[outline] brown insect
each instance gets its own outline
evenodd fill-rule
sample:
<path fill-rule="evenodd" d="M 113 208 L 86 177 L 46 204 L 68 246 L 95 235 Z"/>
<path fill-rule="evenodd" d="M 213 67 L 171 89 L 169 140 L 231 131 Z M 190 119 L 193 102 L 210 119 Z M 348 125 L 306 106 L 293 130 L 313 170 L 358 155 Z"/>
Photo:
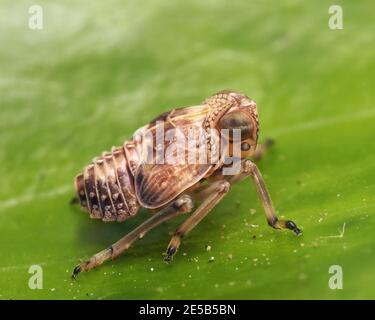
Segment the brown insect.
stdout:
<path fill-rule="evenodd" d="M 89 271 L 109 259 L 114 259 L 128 249 L 135 240 L 140 239 L 149 231 L 164 221 L 192 211 L 196 202 L 201 202 L 197 208 L 175 232 L 168 246 L 164 259 L 169 263 L 179 247 L 181 238 L 191 231 L 228 192 L 232 184 L 241 180 L 248 176 L 252 178 L 262 202 L 268 223 L 272 227 L 278 229 L 290 229 L 298 235 L 302 233 L 293 221 L 278 219 L 262 176 L 256 165 L 249 158 L 259 159 L 270 143 L 266 143 L 256 150 L 259 128 L 256 102 L 245 95 L 231 91 L 221 91 L 197 106 L 175 109 L 160 116 L 136 131 L 131 141 L 126 141 L 122 147 L 118 147 L 96 159 L 75 178 L 75 186 L 81 207 L 90 213 L 90 218 L 121 222 L 137 214 L 141 207 L 149 209 L 153 213 L 151 217 L 121 239 L 74 268 L 73 277 L 82 271 Z M 160 143 L 157 139 L 158 128 L 162 125 L 164 131 L 178 129 L 184 137 L 189 136 L 191 128 L 198 128 L 205 134 L 204 139 L 212 138 L 212 130 L 228 130 L 229 134 L 219 137 L 219 142 L 223 142 L 227 148 L 219 150 L 209 141 L 205 150 L 208 160 L 194 163 L 187 161 L 185 155 L 182 162 L 168 162 L 177 154 L 176 147 L 162 162 L 150 163 L 145 160 L 145 155 L 157 158 Z M 176 145 L 196 156 L 202 150 L 199 144 L 187 145 L 180 142 Z M 239 160 L 238 172 L 230 175 L 223 173 L 229 167 L 228 162 L 230 158 Z M 233 134 L 236 130 L 240 132 L 240 153 L 234 156 L 235 142 Z M 175 137 L 167 142 L 164 150 L 177 142 Z M 208 161 L 215 157 L 216 161 Z M 198 134 L 193 132 L 196 138 Z"/>

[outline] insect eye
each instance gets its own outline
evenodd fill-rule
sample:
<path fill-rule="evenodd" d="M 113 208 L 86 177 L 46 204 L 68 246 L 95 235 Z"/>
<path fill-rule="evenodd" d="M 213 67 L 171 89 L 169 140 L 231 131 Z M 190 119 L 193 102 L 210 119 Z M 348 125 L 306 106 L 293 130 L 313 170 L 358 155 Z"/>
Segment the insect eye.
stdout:
<path fill-rule="evenodd" d="M 249 143 L 245 142 L 241 144 L 241 150 L 244 151 L 248 151 L 251 147 L 251 145 Z"/>
<path fill-rule="evenodd" d="M 233 129 L 237 129 L 241 130 L 241 139 L 244 140 L 250 138 L 252 134 L 252 129 L 253 129 L 251 120 L 244 114 L 241 112 L 234 112 L 227 114 L 222 117 L 219 122 L 220 129 L 229 129 L 230 131 L 230 135 L 232 138 L 232 131 Z"/>

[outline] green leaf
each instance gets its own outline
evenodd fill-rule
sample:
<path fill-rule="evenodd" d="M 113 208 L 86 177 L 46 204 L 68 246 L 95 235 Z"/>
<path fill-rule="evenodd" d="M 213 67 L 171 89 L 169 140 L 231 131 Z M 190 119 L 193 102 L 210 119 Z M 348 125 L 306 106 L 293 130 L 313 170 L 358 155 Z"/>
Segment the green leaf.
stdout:
<path fill-rule="evenodd" d="M 320 299 L 375 298 L 374 211 L 375 176 L 374 105 L 375 69 L 371 2 L 336 1 L 344 11 L 344 30 L 328 29 L 328 3 L 292 1 L 281 4 L 276 1 L 183 1 L 111 1 L 101 2 L 81 1 L 37 2 L 43 7 L 44 25 L 43 30 L 29 30 L 28 23 L 30 1 L 2 1 L 0 12 L 0 164 L 1 187 L 0 192 L 0 299 L 102 299 L 237 298 L 252 299 L 275 298 Z M 229 195 L 184 239 L 179 251 L 169 266 L 161 259 L 174 229 L 182 222 L 182 218 L 166 223 L 154 230 L 122 256 L 72 281 L 69 275 L 80 258 L 85 259 L 116 241 L 148 217 L 144 210 L 135 218 L 120 224 L 94 221 L 69 202 L 74 193 L 73 178 L 94 157 L 129 138 L 135 130 L 157 115 L 174 107 L 196 104 L 225 87 L 244 92 L 258 102 L 261 126 L 261 141 L 270 136 L 277 142 L 259 165 L 279 215 L 295 220 L 305 233 L 297 238 L 291 232 L 274 230 L 268 227 L 254 187 L 249 179 L 234 186 Z M 28 285 L 30 265 L 43 266 L 43 290 L 31 290 Z M 331 265 L 340 265 L 343 270 L 343 290 L 331 290 L 328 285 Z"/>

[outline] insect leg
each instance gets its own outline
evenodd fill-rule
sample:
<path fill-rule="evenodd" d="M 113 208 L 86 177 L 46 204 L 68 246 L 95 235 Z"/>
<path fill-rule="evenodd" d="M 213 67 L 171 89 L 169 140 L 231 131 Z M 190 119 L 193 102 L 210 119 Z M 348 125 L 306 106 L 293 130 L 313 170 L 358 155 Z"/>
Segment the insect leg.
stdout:
<path fill-rule="evenodd" d="M 256 150 L 254 153 L 253 157 L 255 161 L 260 161 L 263 157 L 264 155 L 270 147 L 274 145 L 274 140 L 267 138 L 262 144 L 258 145 Z"/>
<path fill-rule="evenodd" d="M 181 238 L 191 231 L 210 211 L 228 192 L 230 187 L 230 183 L 225 180 L 220 180 L 214 182 L 203 191 L 201 192 L 207 195 L 205 199 L 192 215 L 188 217 L 186 221 L 176 230 L 168 246 L 164 260 L 167 262 L 171 261 L 179 246 L 181 241 Z"/>
<path fill-rule="evenodd" d="M 265 212 L 267 221 L 270 226 L 276 229 L 289 229 L 293 231 L 296 235 L 302 234 L 302 232 L 293 221 L 287 220 L 278 219 L 275 213 L 275 210 L 272 203 L 271 198 L 264 181 L 262 176 L 257 166 L 252 161 L 248 160 L 243 160 L 242 163 L 241 173 L 236 176 L 232 176 L 229 181 L 232 183 L 242 179 L 247 176 L 251 176 L 252 179 L 255 184 L 257 190 Z"/>
<path fill-rule="evenodd" d="M 114 259 L 128 249 L 135 240 L 140 239 L 149 231 L 161 223 L 184 213 L 190 212 L 193 207 L 193 202 L 190 196 L 186 195 L 185 194 L 159 212 L 155 214 L 143 223 L 114 244 L 94 255 L 88 260 L 80 264 L 74 268 L 72 276 L 74 279 L 81 271 L 88 271 L 100 265 L 107 260 L 111 258 Z"/>
<path fill-rule="evenodd" d="M 69 205 L 75 205 L 79 203 L 79 201 L 78 197 L 72 197 L 69 203 L 71 204 Z"/>

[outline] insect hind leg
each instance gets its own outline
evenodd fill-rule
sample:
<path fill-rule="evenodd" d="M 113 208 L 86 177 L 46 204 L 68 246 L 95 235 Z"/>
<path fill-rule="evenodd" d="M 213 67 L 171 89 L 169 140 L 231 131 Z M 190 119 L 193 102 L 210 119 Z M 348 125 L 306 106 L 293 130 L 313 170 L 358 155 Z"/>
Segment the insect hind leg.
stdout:
<path fill-rule="evenodd" d="M 181 243 L 181 239 L 195 227 L 211 210 L 216 204 L 220 202 L 223 197 L 229 192 L 230 187 L 230 183 L 225 180 L 219 180 L 214 182 L 201 192 L 200 197 L 204 197 L 205 199 L 192 215 L 188 217 L 185 221 L 175 232 L 168 246 L 164 260 L 169 263 L 178 249 Z"/>
<path fill-rule="evenodd" d="M 100 265 L 110 259 L 114 259 L 120 255 L 130 247 L 135 240 L 142 239 L 145 234 L 163 222 L 171 219 L 181 214 L 190 212 L 193 207 L 193 202 L 190 196 L 186 195 L 183 195 L 160 211 L 152 215 L 151 217 L 121 239 L 107 248 L 94 255 L 88 260 L 76 266 L 73 271 L 72 276 L 75 279 L 79 272 L 88 271 Z"/>

